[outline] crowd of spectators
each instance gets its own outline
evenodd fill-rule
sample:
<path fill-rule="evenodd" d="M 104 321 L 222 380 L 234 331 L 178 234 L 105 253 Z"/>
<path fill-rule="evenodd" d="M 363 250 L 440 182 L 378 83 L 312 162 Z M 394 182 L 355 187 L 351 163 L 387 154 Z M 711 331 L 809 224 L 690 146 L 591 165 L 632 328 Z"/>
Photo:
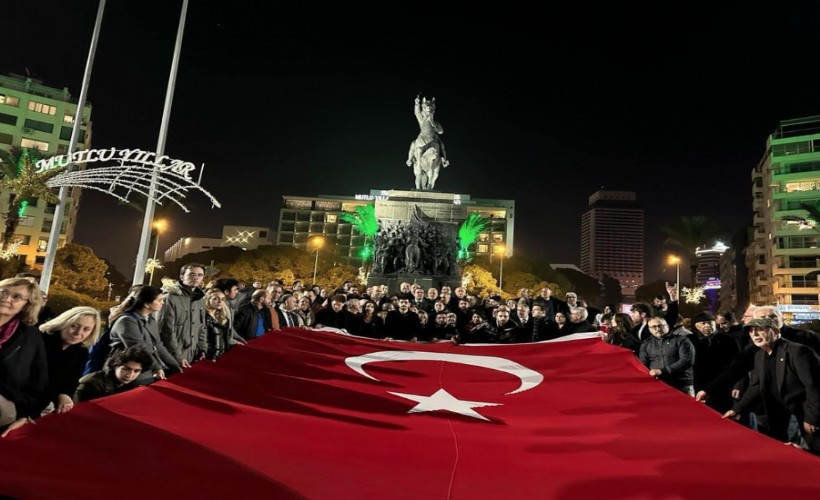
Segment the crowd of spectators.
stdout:
<path fill-rule="evenodd" d="M 575 334 L 598 335 L 605 342 L 633 352 L 647 369 L 647 374 L 712 407 L 726 418 L 736 419 L 760 432 L 818 453 L 820 442 L 815 436 L 820 423 L 820 335 L 784 325 L 776 306 L 751 306 L 740 322 L 729 312 L 714 315 L 706 310 L 688 320 L 679 315 L 676 287 L 667 285 L 667 295 L 657 296 L 652 303 L 633 303 L 628 314 L 612 303 L 596 311 L 571 291 L 561 300 L 546 286 L 533 297 L 526 288 L 507 301 L 498 296 L 480 298 L 459 287 L 424 288 L 416 284 L 402 283 L 398 292 L 389 294 L 385 286 L 372 286 L 362 289 L 350 281 L 333 291 L 295 281 L 287 289 L 281 281 L 248 283 L 225 277 L 204 285 L 205 266 L 186 263 L 178 281 L 163 288 L 135 285 L 123 302 L 109 311 L 107 326 L 103 333 L 100 311 L 87 307 L 75 307 L 45 322 L 40 314 L 45 299 L 33 279 L 23 276 L 0 281 L 0 430 L 4 436 L 48 413 L 68 413 L 76 403 L 110 395 L 168 378 L 203 360 L 217 361 L 226 351 L 272 331 L 293 327 L 330 328 L 361 337 L 412 342 L 449 342 L 454 344 L 523 343 L 550 340 Z"/>

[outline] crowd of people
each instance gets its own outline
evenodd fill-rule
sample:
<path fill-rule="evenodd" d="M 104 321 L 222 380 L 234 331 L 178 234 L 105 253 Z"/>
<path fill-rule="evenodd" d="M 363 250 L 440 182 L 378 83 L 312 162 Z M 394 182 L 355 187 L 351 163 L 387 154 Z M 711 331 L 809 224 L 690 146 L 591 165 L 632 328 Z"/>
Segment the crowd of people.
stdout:
<path fill-rule="evenodd" d="M 267 333 L 289 327 L 330 328 L 369 338 L 415 342 L 449 342 L 454 344 L 521 343 L 549 340 L 576 334 L 598 335 L 605 342 L 634 352 L 649 374 L 720 412 L 766 434 L 816 453 L 820 452 L 820 439 L 816 438 L 820 421 L 820 334 L 785 326 L 776 306 L 750 306 L 740 322 L 729 311 L 715 315 L 705 310 L 688 320 L 680 317 L 676 288 L 667 284 L 667 294 L 656 297 L 652 303 L 634 303 L 627 314 L 614 304 L 597 311 L 571 291 L 561 300 L 546 286 L 533 297 L 528 289 L 520 290 L 517 297 L 505 300 L 498 296 L 480 298 L 461 287 L 424 288 L 416 284 L 402 283 L 398 292 L 390 294 L 385 286 L 360 287 L 349 281 L 333 291 L 295 281 L 288 287 L 278 281 L 248 284 L 234 278 L 221 278 L 205 285 L 205 266 L 193 263 L 184 266 L 176 283 L 164 287 L 134 286 L 125 301 L 110 310 L 104 331 L 99 310 L 78 306 L 44 322 L 41 312 L 45 299 L 32 277 L 16 277 L 0 281 L 0 429 L 2 437 L 46 414 L 70 412 L 76 403 L 110 395 L 174 376 L 202 360 L 215 361 L 228 350 Z"/>

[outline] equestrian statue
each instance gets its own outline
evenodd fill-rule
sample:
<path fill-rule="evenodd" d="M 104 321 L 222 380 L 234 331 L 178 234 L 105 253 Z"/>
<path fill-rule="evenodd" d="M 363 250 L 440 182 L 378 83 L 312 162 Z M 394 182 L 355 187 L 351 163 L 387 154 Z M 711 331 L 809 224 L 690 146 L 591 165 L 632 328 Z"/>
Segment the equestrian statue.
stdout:
<path fill-rule="evenodd" d="M 443 134 L 443 127 L 434 120 L 435 106 L 435 98 L 428 100 L 418 95 L 415 99 L 414 112 L 420 127 L 419 136 L 411 143 L 408 154 L 407 166 L 412 167 L 415 177 L 415 185 L 417 190 L 432 190 L 439 175 L 440 169 L 448 166 L 449 162 L 446 156 L 444 144 L 439 135 Z"/>

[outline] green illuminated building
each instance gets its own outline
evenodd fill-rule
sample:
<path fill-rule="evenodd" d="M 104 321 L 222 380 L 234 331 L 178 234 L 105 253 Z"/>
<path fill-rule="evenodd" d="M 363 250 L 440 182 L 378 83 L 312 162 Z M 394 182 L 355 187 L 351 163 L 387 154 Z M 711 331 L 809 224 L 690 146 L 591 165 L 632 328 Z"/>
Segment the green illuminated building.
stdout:
<path fill-rule="evenodd" d="M 77 103 L 66 88 L 60 89 L 45 86 L 41 81 L 28 77 L 12 75 L 0 77 L 0 148 L 8 150 L 15 146 L 40 150 L 45 157 L 67 153 L 73 124 L 77 117 Z M 55 207 L 41 199 L 27 207 L 15 235 L 21 242 L 18 252 L 19 258 L 24 258 L 30 266 L 37 268 L 43 263 Z M 59 246 L 72 241 L 80 199 L 80 189 L 69 190 L 68 203 L 61 229 Z M 91 141 L 91 105 L 87 103 L 82 112 L 82 126 L 76 150 L 88 149 Z M 5 210 L 12 192 L 2 190 L 0 194 L 0 210 Z"/>

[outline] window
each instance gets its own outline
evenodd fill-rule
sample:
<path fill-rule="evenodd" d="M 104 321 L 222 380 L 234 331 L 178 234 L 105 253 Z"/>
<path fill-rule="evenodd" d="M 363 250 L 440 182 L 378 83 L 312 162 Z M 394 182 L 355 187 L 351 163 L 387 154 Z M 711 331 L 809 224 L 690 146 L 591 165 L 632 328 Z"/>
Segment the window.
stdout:
<path fill-rule="evenodd" d="M 24 127 L 35 130 L 48 133 L 52 133 L 54 128 L 53 124 L 48 123 L 30 119 L 26 119 L 24 123 Z"/>
<path fill-rule="evenodd" d="M 792 294 L 791 299 L 791 304 L 810 305 L 818 305 L 818 294 Z"/>
<path fill-rule="evenodd" d="M 794 268 L 811 268 L 818 267 L 816 257 L 792 256 L 789 259 L 789 267 Z"/>
<path fill-rule="evenodd" d="M 2 123 L 10 125 L 15 126 L 17 122 L 17 118 L 16 116 L 4 113 L 0 113 L 0 123 Z"/>
<path fill-rule="evenodd" d="M 34 101 L 30 101 L 28 105 L 28 110 L 53 116 L 56 115 L 56 107 L 42 103 Z"/>
<path fill-rule="evenodd" d="M 17 107 L 19 104 L 19 100 L 17 97 L 5 95 L 6 94 L 0 94 L 0 104 L 4 104 L 10 106 Z"/>
<path fill-rule="evenodd" d="M 21 142 L 21 147 L 26 148 L 32 148 L 37 149 L 43 152 L 48 152 L 49 147 L 49 143 L 47 142 L 34 140 L 26 138 L 23 138 Z"/>
<path fill-rule="evenodd" d="M 493 236 L 493 242 L 496 243 L 503 243 L 503 234 L 499 233 L 494 233 Z"/>
<path fill-rule="evenodd" d="M 40 265 L 44 264 L 45 260 L 45 256 L 36 256 L 35 259 L 35 264 L 40 264 Z"/>
<path fill-rule="evenodd" d="M 792 282 L 791 287 L 806 287 L 810 288 L 817 287 L 817 279 L 808 278 L 804 276 L 792 276 L 791 279 Z"/>
<path fill-rule="evenodd" d="M 330 223 L 336 223 L 337 221 L 337 215 L 335 214 L 326 214 L 325 217 L 325 222 Z"/>
<path fill-rule="evenodd" d="M 814 180 L 809 181 L 787 183 L 785 187 L 785 191 L 788 192 L 806 191 L 815 190 L 818 188 L 818 183 Z"/>
<path fill-rule="evenodd" d="M 268 234 L 268 231 L 259 231 L 259 238 L 267 238 Z"/>
<path fill-rule="evenodd" d="M 801 141 L 797 142 L 776 145 L 772 146 L 772 156 L 783 156 L 797 154 L 810 153 L 812 150 L 812 146 L 810 141 Z"/>
<path fill-rule="evenodd" d="M 48 238 L 44 238 L 40 237 L 37 246 L 37 252 L 44 252 L 47 250 L 48 242 Z"/>
<path fill-rule="evenodd" d="M 477 247 L 477 252 L 480 253 L 488 253 L 489 251 L 489 245 L 485 244 L 478 244 Z"/>
<path fill-rule="evenodd" d="M 72 128 L 63 126 L 60 132 L 60 139 L 66 141 L 70 141 L 72 132 Z M 85 138 L 85 130 L 80 129 L 78 136 L 78 142 L 80 143 L 84 142 Z"/>
<path fill-rule="evenodd" d="M 63 118 L 63 121 L 64 123 L 73 124 L 75 120 L 74 115 L 72 115 L 68 113 L 66 113 Z"/>
<path fill-rule="evenodd" d="M 30 244 L 31 242 L 31 235 L 16 235 L 15 233 L 14 238 L 15 239 L 19 240 L 21 245 L 25 246 Z"/>
<path fill-rule="evenodd" d="M 11 145 L 13 142 L 13 136 L 10 134 L 4 133 L 0 133 L 0 144 L 4 144 Z"/>

